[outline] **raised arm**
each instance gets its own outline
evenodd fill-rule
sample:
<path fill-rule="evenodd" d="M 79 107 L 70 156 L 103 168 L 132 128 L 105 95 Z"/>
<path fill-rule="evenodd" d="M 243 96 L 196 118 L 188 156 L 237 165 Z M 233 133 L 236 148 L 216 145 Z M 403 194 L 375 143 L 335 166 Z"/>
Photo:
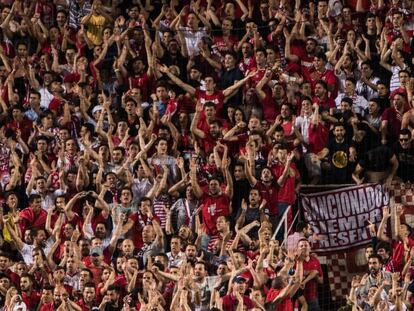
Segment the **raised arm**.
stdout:
<path fill-rule="evenodd" d="M 198 183 L 197 176 L 197 165 L 191 159 L 190 162 L 190 178 L 193 189 L 194 195 L 198 198 L 200 198 L 203 194 L 203 192 L 201 188 Z"/>
<path fill-rule="evenodd" d="M 201 103 L 199 101 L 196 105 L 196 111 L 194 115 L 193 119 L 190 126 L 190 131 L 197 137 L 201 139 L 204 139 L 205 137 L 205 133 L 197 127 L 199 119 L 203 110 L 203 107 Z"/>
<path fill-rule="evenodd" d="M 386 242 L 390 243 L 391 241 L 391 240 L 385 233 L 385 231 L 388 219 L 390 219 L 391 215 L 390 212 L 390 208 L 387 206 L 383 208 L 383 216 L 380 224 L 378 230 L 378 238 L 383 241 Z"/>
<path fill-rule="evenodd" d="M 193 96 L 195 95 L 196 89 L 190 85 L 185 83 L 179 78 L 170 72 L 169 68 L 167 66 L 163 65 L 159 67 L 159 71 L 166 74 L 172 81 L 188 93 Z"/>
<path fill-rule="evenodd" d="M 272 71 L 269 69 L 267 69 L 264 76 L 263 77 L 256 86 L 256 93 L 260 101 L 264 100 L 266 96 L 266 94 L 263 90 L 263 88 L 270 80 L 272 76 Z"/>
<path fill-rule="evenodd" d="M 20 238 L 17 233 L 14 229 L 10 224 L 8 220 L 8 218 L 2 220 L 5 225 L 7 230 L 9 231 L 10 235 L 18 250 L 20 251 L 23 249 L 24 245 L 23 241 Z"/>
<path fill-rule="evenodd" d="M 248 80 L 256 74 L 256 72 L 255 71 L 251 71 L 246 77 L 229 87 L 224 90 L 223 91 L 224 98 L 229 96 L 239 88 L 245 84 Z"/>

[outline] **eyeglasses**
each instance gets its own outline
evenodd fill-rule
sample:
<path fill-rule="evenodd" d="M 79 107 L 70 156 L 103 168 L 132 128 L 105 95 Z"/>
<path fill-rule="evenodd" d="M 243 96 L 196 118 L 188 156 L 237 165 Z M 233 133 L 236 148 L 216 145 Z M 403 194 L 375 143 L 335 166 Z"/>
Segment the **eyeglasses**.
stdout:
<path fill-rule="evenodd" d="M 409 140 L 409 138 L 400 138 L 399 140 L 402 142 L 408 142 Z"/>

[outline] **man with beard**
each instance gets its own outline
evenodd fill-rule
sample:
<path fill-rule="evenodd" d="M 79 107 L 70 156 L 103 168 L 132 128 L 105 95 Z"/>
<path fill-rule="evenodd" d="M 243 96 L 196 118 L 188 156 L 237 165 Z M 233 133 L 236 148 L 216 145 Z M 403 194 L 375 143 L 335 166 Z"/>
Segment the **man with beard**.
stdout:
<path fill-rule="evenodd" d="M 386 145 L 392 143 L 398 140 L 399 134 L 401 128 L 407 128 L 409 124 L 407 121 L 411 118 L 403 117 L 407 110 L 407 97 L 405 92 L 397 92 L 392 99 L 392 107 L 386 108 L 381 117 L 381 129 L 380 127 L 381 135 L 381 144 Z"/>
<path fill-rule="evenodd" d="M 187 225 L 188 227 L 193 228 L 195 212 L 197 208 L 198 204 L 198 200 L 195 198 L 192 186 L 188 184 L 185 188 L 185 197 L 179 199 L 174 203 L 169 211 L 174 232 L 177 232 L 183 225 Z M 187 182 L 183 178 L 179 183 Z"/>
<path fill-rule="evenodd" d="M 20 231 L 24 233 L 26 229 L 44 229 L 45 227 L 46 219 L 47 215 L 46 211 L 41 208 L 42 200 L 41 196 L 38 194 L 31 194 L 29 197 L 29 207 L 26 208 L 19 213 L 20 220 L 19 221 Z"/>
<path fill-rule="evenodd" d="M 53 300 L 54 302 L 52 306 L 51 305 L 52 310 L 56 310 L 58 307 L 62 305 L 63 301 L 68 299 L 69 296 L 67 291 L 66 291 L 64 287 L 60 286 L 55 286 L 55 288 L 53 292 Z"/>
<path fill-rule="evenodd" d="M 408 129 L 401 129 L 399 136 L 399 142 L 395 143 L 393 150 L 397 158 L 398 162 L 398 169 L 395 175 L 405 183 L 414 181 L 414 150 L 411 131 Z"/>
<path fill-rule="evenodd" d="M 205 91 L 199 88 L 195 88 L 190 85 L 185 83 L 180 79 L 173 74 L 168 67 L 163 66 L 158 69 L 164 73 L 176 84 L 183 89 L 192 96 L 199 102 L 203 105 L 208 102 L 212 102 L 216 105 L 216 109 L 219 116 L 223 110 L 224 101 L 232 95 L 236 91 L 245 84 L 254 76 L 255 72 L 251 72 L 244 78 L 238 81 L 224 90 L 216 90 L 216 84 L 214 76 L 206 76 L 204 80 L 205 82 Z"/>
<path fill-rule="evenodd" d="M 392 272 L 402 272 L 404 265 L 404 255 L 406 248 L 411 249 L 414 245 L 414 240 L 410 238 L 413 229 L 406 223 L 401 223 L 401 217 L 404 213 L 404 208 L 402 204 L 397 204 L 394 206 L 395 216 L 395 235 L 391 238 L 384 233 L 386 229 L 386 224 L 391 217 L 390 210 L 387 206 L 383 208 L 383 217 L 378 229 L 378 239 L 382 241 L 377 246 L 377 252 L 383 259 L 384 270 Z"/>
<path fill-rule="evenodd" d="M 197 247 L 193 244 L 188 244 L 185 249 L 185 255 L 187 262 L 194 263 L 196 262 L 197 258 Z"/>
<path fill-rule="evenodd" d="M 79 301 L 78 299 L 77 305 L 81 307 L 83 311 L 91 311 L 93 307 L 97 307 L 96 302 L 96 295 L 95 284 L 90 282 L 91 283 L 86 283 L 83 289 L 82 293 L 82 297 Z"/>
<path fill-rule="evenodd" d="M 211 152 L 219 139 L 220 139 L 222 135 L 220 122 L 217 119 L 215 115 L 216 108 L 215 104 L 211 102 L 206 102 L 204 105 L 204 109 L 202 104 L 199 101 L 196 106 L 196 111 L 190 127 L 191 132 L 198 139 L 203 150 L 207 153 Z"/>
<path fill-rule="evenodd" d="M 307 38 L 305 44 L 305 49 L 302 48 L 303 41 L 296 40 L 296 44 L 291 44 L 291 36 L 287 34 L 286 38 L 285 51 L 285 56 L 288 60 L 296 63 L 300 63 L 301 66 L 305 68 L 311 68 L 313 64 L 314 57 L 316 52 L 317 42 L 314 38 L 310 37 Z M 302 45 L 297 43 L 302 42 Z"/>
<path fill-rule="evenodd" d="M 271 94 L 263 89 L 272 79 L 273 73 L 269 68 L 263 76 L 256 86 L 256 93 L 262 106 L 263 114 L 263 118 L 269 122 L 273 122 L 280 113 L 281 106 L 285 103 L 286 99 L 285 92 L 282 84 L 278 83 L 274 84 L 271 90 Z"/>
<path fill-rule="evenodd" d="M 112 155 L 112 166 L 113 164 L 112 172 L 116 173 L 117 172 L 121 169 L 124 163 L 124 161 L 126 157 L 126 149 L 120 146 L 116 146 L 118 147 L 113 148 Z"/>
<path fill-rule="evenodd" d="M 147 197 L 143 197 L 140 202 L 138 211 L 136 213 L 133 205 L 130 209 L 123 210 L 125 207 L 130 205 L 132 201 L 132 192 L 129 194 L 127 193 L 129 188 L 124 188 L 121 193 L 122 193 L 121 200 L 122 207 L 120 212 L 125 213 L 128 219 L 123 225 L 122 229 L 122 233 L 133 240 L 135 248 L 139 249 L 143 246 L 143 242 L 142 233 L 144 226 L 150 224 L 155 221 L 159 222 L 159 219 L 153 215 L 152 210 L 152 200 Z"/>
<path fill-rule="evenodd" d="M 309 223 L 300 221 L 302 222 L 297 222 L 295 233 L 292 234 L 288 236 L 287 241 L 287 246 L 288 252 L 292 252 L 292 253 L 296 250 L 298 242 L 302 239 L 304 238 L 308 239 L 312 236 L 313 230 L 312 232 L 312 227 Z"/>
<path fill-rule="evenodd" d="M 18 285 L 20 281 L 19 275 L 12 271 L 10 269 L 13 263 L 10 257 L 10 254 L 6 253 L 0 252 L 0 273 L 4 273 L 11 281 L 13 284 Z M 0 284 L 1 282 L 1 277 L 0 279 Z"/>
<path fill-rule="evenodd" d="M 99 309 L 103 311 L 121 311 L 122 309 L 122 305 L 119 300 L 120 300 L 120 288 L 115 285 L 109 285 L 106 294 L 102 300 L 101 305 L 100 303 Z"/>
<path fill-rule="evenodd" d="M 333 70 L 326 68 L 327 62 L 327 57 L 324 52 L 320 52 L 315 55 L 313 62 L 313 66 L 309 68 L 304 68 L 304 77 L 306 81 L 310 81 L 313 89 L 315 90 L 316 83 L 321 80 L 325 82 L 327 86 L 327 89 L 330 93 L 330 98 L 334 98 L 337 96 L 338 88 L 338 82 Z"/>
<path fill-rule="evenodd" d="M 66 284 L 65 285 L 65 280 L 66 272 L 64 267 L 57 266 L 53 272 L 53 278 L 51 283 L 55 286 L 53 287 L 63 287 L 68 292 L 72 292 L 72 287 Z"/>
<path fill-rule="evenodd" d="M 213 277 L 207 276 L 206 262 L 200 261 L 195 264 L 193 270 L 193 279 L 194 283 L 193 292 L 193 298 L 198 296 L 200 300 L 198 304 L 196 300 L 196 303 L 198 306 L 197 310 L 204 311 L 209 310 L 210 297 L 214 288 L 210 286 L 215 284 L 217 280 L 217 276 L 211 276 Z"/>
<path fill-rule="evenodd" d="M 253 168 L 254 163 L 250 163 L 250 161 L 245 161 L 245 171 L 247 179 L 249 182 L 251 187 L 253 187 L 259 190 L 260 196 L 266 203 L 264 209 L 265 213 L 269 215 L 270 221 L 272 224 L 272 226 L 276 226 L 276 218 L 278 214 L 277 204 L 278 200 L 278 187 L 275 181 L 270 167 L 266 167 L 262 169 L 260 176 L 260 180 L 256 179 L 253 173 L 254 166 Z"/>
<path fill-rule="evenodd" d="M 345 138 L 346 131 L 344 125 L 341 123 L 336 123 L 333 127 L 333 134 L 334 138 L 329 141 L 327 146 L 322 150 L 320 158 L 325 158 L 327 155 L 329 159 L 329 166 L 327 174 L 328 183 L 335 184 L 347 184 L 351 182 L 352 173 L 355 167 L 356 153 L 354 146 L 348 143 Z"/>
<path fill-rule="evenodd" d="M 39 308 L 38 311 L 54 311 L 55 309 L 53 295 L 54 287 L 50 285 L 45 285 L 43 288 L 41 297 L 38 308 Z"/>
<path fill-rule="evenodd" d="M 152 224 L 145 225 L 142 231 L 142 236 L 143 246 L 139 250 L 137 256 L 139 260 L 141 266 L 145 266 L 148 259 L 148 256 L 152 256 L 158 253 L 163 252 L 164 248 L 164 235 L 162 230 L 158 221 L 153 221 Z"/>
<path fill-rule="evenodd" d="M 381 282 L 385 280 L 389 281 L 389 284 L 393 283 L 392 282 L 392 273 L 387 271 L 383 271 L 382 258 L 377 254 L 373 254 L 369 256 L 368 263 L 368 273 L 363 277 L 367 280 L 365 285 L 360 287 L 357 291 L 357 295 L 367 295 L 369 290 L 373 286 L 379 286 L 379 280 L 383 280 Z M 391 289 L 391 285 L 385 285 L 384 289 L 387 293 Z"/>
<path fill-rule="evenodd" d="M 248 205 L 243 199 L 237 218 L 236 227 L 241 228 L 247 224 L 252 223 L 256 221 L 263 221 L 267 219 L 264 208 L 267 204 L 266 200 L 262 200 L 259 189 L 258 188 L 254 188 L 250 190 L 249 194 Z M 253 228 L 250 232 L 249 236 L 254 238 L 258 238 L 258 228 Z"/>
<path fill-rule="evenodd" d="M 39 247 L 47 254 L 51 248 L 54 241 L 53 236 L 46 240 L 46 233 L 44 229 L 38 229 L 40 230 L 32 229 L 33 239 L 33 244 L 29 245 L 23 242 L 18 235 L 14 229 L 10 226 L 9 222 L 3 222 L 10 233 L 10 234 L 18 250 L 22 256 L 26 264 L 30 265 L 34 263 L 33 254 L 33 250 Z"/>
<path fill-rule="evenodd" d="M 22 294 L 22 299 L 24 303 L 25 303 L 29 310 L 31 310 L 35 309 L 40 301 L 41 296 L 39 292 L 35 291 L 33 287 L 33 281 L 31 275 L 25 273 L 21 276 L 20 281 L 20 287 Z"/>
<path fill-rule="evenodd" d="M 319 261 L 317 257 L 310 254 L 311 249 L 309 241 L 306 239 L 301 239 L 298 243 L 297 247 L 300 252 L 303 259 L 303 279 L 301 282 L 301 287 L 303 288 L 305 299 L 309 306 L 309 310 L 314 311 L 320 310 L 318 299 L 317 288 L 318 288 L 317 284 L 323 284 L 323 272 Z"/>
<path fill-rule="evenodd" d="M 11 280 L 9 276 L 2 272 L 0 272 L 0 305 L 5 305 L 5 301 L 7 292 L 11 286 Z"/>
<path fill-rule="evenodd" d="M 207 250 L 209 238 L 217 234 L 216 222 L 219 216 L 229 216 L 231 213 L 231 204 L 230 204 L 233 194 L 233 187 L 232 178 L 228 166 L 229 162 L 225 165 L 223 162 L 224 172 L 226 178 L 227 184 L 224 192 L 221 191 L 220 182 L 218 177 L 211 177 L 208 183 L 208 193 L 205 193 L 200 186 L 197 179 L 197 168 L 195 163 L 190 163 L 190 177 L 195 196 L 200 200 L 201 211 L 203 222 L 203 227 L 206 232 L 202 237 L 202 248 Z M 228 161 L 228 159 L 224 159 L 222 160 Z"/>
<path fill-rule="evenodd" d="M 329 96 L 328 89 L 328 85 L 325 81 L 321 80 L 320 80 L 315 83 L 314 90 L 314 94 L 315 94 L 312 98 L 312 103 L 315 104 L 315 103 L 322 108 L 321 113 L 324 111 L 326 112 L 327 111 L 332 115 L 334 111 L 335 105 L 335 103 L 333 99 Z"/>
<path fill-rule="evenodd" d="M 250 298 L 245 293 L 248 287 L 247 284 L 247 280 L 240 275 L 234 277 L 232 281 L 233 287 L 232 292 L 223 297 L 223 311 L 233 311 L 238 310 L 239 303 L 243 304 L 244 308 L 247 308 L 248 311 L 254 308 L 254 304 Z"/>

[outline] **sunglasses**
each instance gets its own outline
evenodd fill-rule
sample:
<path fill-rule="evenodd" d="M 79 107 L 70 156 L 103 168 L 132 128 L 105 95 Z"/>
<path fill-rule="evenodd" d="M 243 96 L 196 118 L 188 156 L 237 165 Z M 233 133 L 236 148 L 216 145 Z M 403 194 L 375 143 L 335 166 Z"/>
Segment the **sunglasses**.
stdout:
<path fill-rule="evenodd" d="M 399 141 L 404 142 L 408 142 L 409 140 L 409 138 L 400 138 Z"/>

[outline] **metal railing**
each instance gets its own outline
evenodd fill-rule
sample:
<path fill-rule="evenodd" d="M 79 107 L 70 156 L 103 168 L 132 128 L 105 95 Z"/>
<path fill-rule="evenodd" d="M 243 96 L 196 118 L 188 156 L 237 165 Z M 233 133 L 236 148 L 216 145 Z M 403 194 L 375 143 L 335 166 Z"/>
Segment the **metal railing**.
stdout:
<path fill-rule="evenodd" d="M 273 234 L 272 239 L 274 240 L 279 232 L 283 225 L 284 231 L 283 241 L 281 246 L 283 246 L 286 242 L 288 235 L 299 216 L 299 210 L 298 210 L 293 218 L 292 222 L 288 228 L 288 213 L 292 210 L 292 206 L 290 205 L 289 205 L 284 212 L 284 213 L 277 226 Z"/>

